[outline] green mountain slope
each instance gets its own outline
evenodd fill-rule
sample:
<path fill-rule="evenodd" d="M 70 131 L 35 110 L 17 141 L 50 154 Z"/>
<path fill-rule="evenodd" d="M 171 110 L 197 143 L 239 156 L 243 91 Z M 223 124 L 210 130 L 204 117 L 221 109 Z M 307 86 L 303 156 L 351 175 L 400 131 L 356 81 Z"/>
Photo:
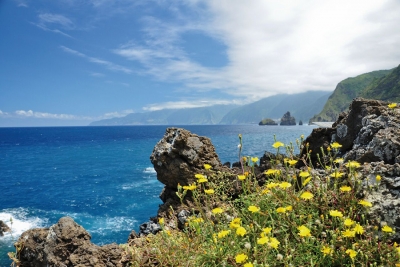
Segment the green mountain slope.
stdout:
<path fill-rule="evenodd" d="M 336 87 L 334 91 L 327 101 L 323 108 L 321 112 L 311 118 L 309 122 L 318 121 L 335 121 L 340 113 L 346 110 L 351 102 L 354 98 L 362 96 L 364 90 L 368 85 L 377 83 L 393 70 L 379 70 L 359 75 L 359 76 L 348 78 L 340 82 Z M 372 98 L 381 99 L 375 97 L 367 97 Z"/>
<path fill-rule="evenodd" d="M 363 90 L 360 96 L 365 98 L 376 99 L 387 101 L 396 102 L 400 102 L 400 64 L 397 68 L 393 69 L 390 73 L 383 77 L 374 81 L 368 86 Z"/>
<path fill-rule="evenodd" d="M 251 123 L 258 124 L 262 119 L 266 118 L 279 119 L 288 111 L 296 118 L 296 121 L 302 120 L 303 121 L 308 121 L 311 117 L 322 109 L 331 92 L 321 91 L 310 91 L 303 93 L 290 95 L 286 94 L 282 94 L 268 97 L 252 103 L 238 107 L 232 110 L 224 116 L 220 123 L 223 124 L 247 124 Z"/>

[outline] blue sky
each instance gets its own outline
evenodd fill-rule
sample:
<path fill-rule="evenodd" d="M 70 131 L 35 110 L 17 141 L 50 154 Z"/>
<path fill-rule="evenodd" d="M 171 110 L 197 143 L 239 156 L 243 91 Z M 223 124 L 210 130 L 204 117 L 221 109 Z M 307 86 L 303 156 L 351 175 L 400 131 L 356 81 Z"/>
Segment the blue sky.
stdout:
<path fill-rule="evenodd" d="M 400 15 L 400 0 L 327 0 L 323 1 L 313 0 L 274 1 L 258 0 L 67 0 L 0 0 L 0 127 L 15 126 L 86 125 L 95 120 L 123 116 L 129 113 L 174 108 L 196 107 L 216 104 L 247 103 L 279 93 L 297 93 L 312 90 L 333 91 L 337 83 L 346 78 L 374 70 L 394 68 L 400 64 Z"/>

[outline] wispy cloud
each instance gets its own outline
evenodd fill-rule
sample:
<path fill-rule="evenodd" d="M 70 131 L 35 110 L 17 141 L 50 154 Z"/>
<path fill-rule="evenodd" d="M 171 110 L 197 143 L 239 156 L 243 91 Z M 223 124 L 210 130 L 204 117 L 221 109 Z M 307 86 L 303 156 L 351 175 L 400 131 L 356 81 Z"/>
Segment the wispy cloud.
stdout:
<path fill-rule="evenodd" d="M 75 26 L 71 19 L 65 16 L 60 14 L 46 13 L 40 13 L 38 16 L 38 22 L 32 22 L 32 24 L 38 27 L 43 30 L 53 32 L 67 37 L 72 38 L 72 36 L 63 31 L 67 30 L 72 30 L 76 27 Z M 63 30 L 58 29 L 58 27 L 62 28 Z"/>
<path fill-rule="evenodd" d="M 129 60 L 140 62 L 149 74 L 162 81 L 180 82 L 190 91 L 218 90 L 228 94 L 253 100 L 279 93 L 296 93 L 312 90 L 333 90 L 338 82 L 348 77 L 379 69 L 388 69 L 397 66 L 400 61 L 400 34 L 396 29 L 400 22 L 400 2 L 395 0 L 371 1 L 353 0 L 300 1 L 296 0 L 274 1 L 209 0 L 185 2 L 182 6 L 176 5 L 176 20 L 162 20 L 149 17 L 145 19 L 147 38 L 143 44 L 129 43 L 113 51 Z M 228 64 L 220 68 L 210 68 L 197 63 L 182 48 L 180 44 L 183 33 L 197 31 L 223 42 L 227 48 Z M 199 15 L 194 17 L 184 15 L 182 7 L 198 11 Z"/>
<path fill-rule="evenodd" d="M 206 107 L 216 105 L 243 104 L 238 101 L 232 100 L 233 101 L 221 100 L 216 100 L 210 99 L 208 100 L 194 100 L 178 101 L 174 101 L 159 103 L 148 105 L 147 106 L 143 108 L 143 110 L 148 111 L 154 111 L 166 109 L 176 109 L 189 108 L 193 108 Z"/>
<path fill-rule="evenodd" d="M 132 70 L 114 63 L 108 61 L 93 57 L 88 56 L 82 53 L 64 46 L 60 46 L 61 49 L 66 52 L 85 59 L 90 62 L 101 65 L 105 67 L 110 70 L 120 72 L 130 74 L 134 72 Z"/>

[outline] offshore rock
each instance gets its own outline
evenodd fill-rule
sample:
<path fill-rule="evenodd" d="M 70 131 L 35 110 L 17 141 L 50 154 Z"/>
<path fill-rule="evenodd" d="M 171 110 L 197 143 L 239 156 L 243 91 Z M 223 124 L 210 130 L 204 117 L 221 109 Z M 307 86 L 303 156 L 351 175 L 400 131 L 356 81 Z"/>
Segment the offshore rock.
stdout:
<path fill-rule="evenodd" d="M 4 233 L 7 232 L 11 232 L 11 230 L 8 225 L 4 223 L 4 222 L 0 220 L 0 236 L 4 236 Z"/>
<path fill-rule="evenodd" d="M 281 119 L 280 125 L 296 125 L 296 122 L 294 117 L 292 116 L 291 115 L 289 111 L 285 113 Z"/>
<path fill-rule="evenodd" d="M 123 254 L 123 250 L 116 244 L 110 244 L 103 246 L 98 246 L 90 242 L 91 236 L 83 227 L 74 222 L 72 218 L 67 217 L 63 217 L 55 224 L 49 228 L 41 228 L 29 230 L 23 233 L 15 244 L 15 247 L 20 249 L 18 253 L 21 265 L 19 266 L 28 267 L 122 267 L 127 265 L 121 261 Z"/>

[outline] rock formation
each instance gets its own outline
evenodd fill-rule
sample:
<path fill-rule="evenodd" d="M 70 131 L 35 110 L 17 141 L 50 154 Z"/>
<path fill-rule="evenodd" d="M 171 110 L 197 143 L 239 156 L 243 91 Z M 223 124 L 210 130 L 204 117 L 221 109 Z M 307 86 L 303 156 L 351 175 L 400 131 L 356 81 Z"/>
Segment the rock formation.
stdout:
<path fill-rule="evenodd" d="M 338 120 L 333 124 L 332 128 L 317 128 L 306 138 L 305 142 L 309 146 L 305 146 L 301 153 L 300 157 L 306 159 L 308 153 L 314 167 L 319 167 L 318 153 L 323 161 L 321 148 L 327 153 L 327 149 L 334 141 L 342 145 L 339 149 L 339 156 L 343 157 L 345 161 L 353 160 L 363 164 L 359 172 L 363 173 L 364 180 L 362 181 L 366 191 L 369 185 L 375 184 L 375 175 L 381 175 L 382 177 L 378 190 L 370 193 L 365 193 L 366 198 L 375 205 L 369 211 L 369 216 L 379 222 L 386 223 L 396 228 L 396 233 L 393 238 L 395 240 L 400 240 L 400 131 L 400 110 L 388 108 L 388 102 L 376 100 L 368 100 L 361 98 L 355 98 L 349 107 L 349 110 L 345 113 L 340 114 Z M 300 160 L 298 168 L 301 164 Z"/>
<path fill-rule="evenodd" d="M 7 232 L 11 232 L 11 230 L 8 226 L 8 225 L 4 223 L 4 222 L 0 220 L 0 236 L 4 236 L 4 233 Z"/>
<path fill-rule="evenodd" d="M 128 266 L 124 263 L 122 263 L 123 251 L 117 244 L 110 244 L 103 246 L 97 246 L 90 242 L 91 236 L 83 227 L 74 222 L 72 218 L 67 217 L 63 217 L 54 225 L 49 228 L 32 229 L 27 231 L 22 234 L 15 246 L 20 249 L 18 254 L 21 266 L 28 267 L 119 267 Z"/>
<path fill-rule="evenodd" d="M 296 122 L 294 117 L 292 116 L 291 115 L 289 111 L 285 113 L 281 119 L 280 125 L 296 125 Z"/>
<path fill-rule="evenodd" d="M 266 118 L 261 121 L 259 123 L 260 127 L 262 125 L 278 125 L 275 121 L 269 118 Z"/>

